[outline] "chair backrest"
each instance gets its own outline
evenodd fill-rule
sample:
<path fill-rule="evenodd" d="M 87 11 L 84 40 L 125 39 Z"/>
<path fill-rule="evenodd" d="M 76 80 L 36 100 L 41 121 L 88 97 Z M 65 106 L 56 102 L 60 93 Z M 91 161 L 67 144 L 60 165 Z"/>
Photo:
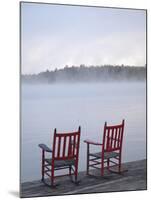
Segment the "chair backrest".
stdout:
<path fill-rule="evenodd" d="M 57 133 L 57 131 L 55 128 L 54 132 L 53 147 L 52 158 L 56 160 L 67 160 L 71 159 L 78 158 L 79 151 L 80 139 L 80 134 L 81 130 L 80 125 L 78 131 L 69 133 Z"/>
<path fill-rule="evenodd" d="M 121 150 L 122 146 L 123 137 L 124 127 L 124 119 L 121 124 L 118 125 L 108 126 L 106 122 L 105 123 L 104 127 L 103 144 L 103 148 L 104 152 L 110 152 L 112 151 Z"/>

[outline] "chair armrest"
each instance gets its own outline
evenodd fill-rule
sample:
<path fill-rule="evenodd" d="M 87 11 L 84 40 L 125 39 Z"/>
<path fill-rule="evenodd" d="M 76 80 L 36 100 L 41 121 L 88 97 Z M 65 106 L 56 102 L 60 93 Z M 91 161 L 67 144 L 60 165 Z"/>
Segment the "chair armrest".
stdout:
<path fill-rule="evenodd" d="M 52 152 L 52 150 L 44 144 L 39 144 L 38 146 L 43 150 L 47 152 Z"/>
<path fill-rule="evenodd" d="M 101 143 L 95 142 L 91 140 L 84 140 L 85 143 L 95 145 L 103 145 Z"/>

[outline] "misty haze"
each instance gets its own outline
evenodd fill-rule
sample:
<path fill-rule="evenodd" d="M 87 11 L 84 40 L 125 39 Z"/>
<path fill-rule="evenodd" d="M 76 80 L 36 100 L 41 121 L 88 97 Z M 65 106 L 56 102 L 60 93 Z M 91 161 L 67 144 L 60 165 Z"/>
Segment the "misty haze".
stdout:
<path fill-rule="evenodd" d="M 20 190 L 21 197 L 32 197 L 41 196 L 75 194 L 118 191 L 141 190 L 147 189 L 146 182 L 146 133 L 147 135 L 146 119 L 147 65 L 146 55 L 147 13 L 147 9 L 134 9 L 110 7 L 92 6 L 84 6 L 46 3 L 20 2 L 20 54 L 21 114 L 20 167 L 21 171 L 20 176 L 21 185 Z M 81 127 L 80 146 L 80 150 L 78 151 L 79 142 L 77 142 L 75 137 L 69 139 L 65 142 L 58 140 L 58 144 L 54 145 L 54 149 L 66 153 L 65 145 L 68 149 L 68 160 L 58 160 L 54 162 L 51 153 L 46 152 L 46 158 L 42 150 L 44 146 L 38 144 L 44 144 L 53 149 L 53 144 L 54 130 L 57 129 L 56 133 L 69 133 L 78 131 L 79 125 Z M 122 147 L 115 148 L 116 152 L 107 152 L 99 154 L 104 149 L 99 145 L 90 145 L 90 154 L 85 140 L 89 139 L 98 143 L 103 143 L 103 135 L 105 122 L 115 128 L 107 136 L 111 142 L 109 141 L 104 145 L 110 144 L 115 146 L 122 142 Z M 71 155 L 72 147 L 78 147 L 73 152 L 79 152 L 78 161 L 71 159 Z M 59 175 L 71 175 L 68 178 L 62 177 L 54 181 L 53 170 L 55 168 L 55 177 Z M 90 166 L 90 173 L 98 176 L 91 178 L 86 171 Z M 113 170 L 118 172 L 118 174 L 109 173 Z M 48 183 L 50 187 L 45 187 L 44 183 Z M 122 126 L 113 126 L 123 123 Z M 68 165 L 65 170 L 63 165 Z M 72 184 L 70 179 L 73 179 L 74 184 Z M 124 136 L 122 133 L 124 124 Z M 72 140 L 72 146 L 69 145 Z M 87 163 L 88 156 L 90 159 Z M 94 169 L 100 168 L 98 171 Z M 105 165 L 103 168 L 103 161 Z M 122 155 L 120 151 L 122 149 Z"/>
<path fill-rule="evenodd" d="M 21 17 L 21 123 L 21 182 L 41 179 L 41 151 L 38 146 L 39 143 L 44 143 L 51 147 L 55 128 L 60 132 L 69 132 L 77 130 L 80 124 L 81 128 L 81 133 L 79 167 L 79 171 L 86 171 L 86 144 L 82 141 L 87 138 L 102 142 L 102 137 L 105 120 L 108 124 L 121 123 L 125 118 L 125 128 L 123 146 L 122 162 L 141 160 L 146 158 L 146 55 L 146 11 L 138 9 L 124 9 L 84 6 L 57 5 L 22 2 Z"/>
<path fill-rule="evenodd" d="M 64 132 L 76 130 L 80 124 L 81 126 L 81 139 L 80 148 L 79 171 L 84 171 L 86 168 L 86 146 L 82 141 L 87 138 L 96 140 L 102 142 L 103 127 L 106 120 L 110 124 L 115 123 L 119 123 L 125 118 L 125 127 L 123 147 L 123 156 L 122 158 L 123 162 L 138 160 L 146 158 L 146 81 L 129 82 L 124 82 L 91 83 L 91 84 L 86 83 L 80 84 L 81 83 L 71 84 L 23 84 L 21 86 L 21 99 L 22 97 L 21 112 L 22 133 L 21 142 L 21 171 L 22 169 L 21 178 L 21 182 L 39 179 L 41 175 L 40 163 L 41 157 L 41 153 L 38 147 L 38 143 L 44 143 L 51 147 L 52 147 L 53 132 L 55 127 L 59 131 Z"/>
<path fill-rule="evenodd" d="M 101 65 L 93 66 L 95 65 L 87 66 L 83 64 L 82 64 L 79 66 L 70 66 L 70 67 L 66 65 L 65 67 L 60 69 L 50 70 L 43 71 L 37 74 L 23 74 L 22 77 L 22 83 L 34 84 L 41 83 L 47 83 L 51 84 L 58 83 L 80 83 L 78 82 L 84 83 L 97 82 L 95 83 L 101 82 L 112 81 L 141 81 L 145 81 L 146 77 L 146 67 L 144 66 L 134 66 L 114 65 Z"/>

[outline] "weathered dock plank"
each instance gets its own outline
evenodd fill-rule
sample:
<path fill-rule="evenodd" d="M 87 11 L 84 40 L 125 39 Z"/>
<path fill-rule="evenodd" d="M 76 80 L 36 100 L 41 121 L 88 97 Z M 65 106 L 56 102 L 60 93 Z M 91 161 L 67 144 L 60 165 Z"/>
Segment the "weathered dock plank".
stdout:
<path fill-rule="evenodd" d="M 71 182 L 69 176 L 65 177 L 57 178 L 56 180 L 59 185 L 54 188 L 49 187 L 43 184 L 40 180 L 36 181 L 29 182 L 23 183 L 21 185 L 21 192 L 20 196 L 23 197 L 27 197 L 48 196 L 57 195 L 78 194 L 89 193 L 106 192 L 123 191 L 141 190 L 145 190 L 147 189 L 146 172 L 146 160 L 139 160 L 141 161 L 136 161 L 123 164 L 123 168 L 129 170 L 125 172 L 120 175 L 114 173 L 106 172 L 104 177 L 100 177 L 98 170 L 92 170 L 92 173 L 96 176 L 86 176 L 85 172 L 81 172 L 79 173 L 79 177 L 80 183 L 77 185 Z"/>

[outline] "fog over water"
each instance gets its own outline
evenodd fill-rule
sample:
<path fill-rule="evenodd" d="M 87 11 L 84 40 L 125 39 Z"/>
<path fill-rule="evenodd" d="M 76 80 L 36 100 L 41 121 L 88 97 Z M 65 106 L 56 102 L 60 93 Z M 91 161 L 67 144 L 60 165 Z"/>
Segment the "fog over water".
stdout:
<path fill-rule="evenodd" d="M 123 156 L 122 158 L 123 162 L 138 160 L 146 158 L 146 86 L 145 82 L 113 82 L 115 83 L 68 84 L 56 84 L 30 85 L 22 84 L 21 89 L 21 182 L 39 179 L 41 178 L 41 152 L 37 145 L 40 143 L 44 143 L 52 147 L 53 132 L 55 127 L 59 132 L 65 132 L 77 130 L 79 125 L 81 126 L 81 139 L 80 148 L 79 171 L 84 171 L 86 168 L 86 144 L 82 141 L 87 138 L 102 142 L 103 127 L 106 120 L 110 124 L 115 123 L 119 123 L 125 118 L 125 128 L 123 146 Z"/>

